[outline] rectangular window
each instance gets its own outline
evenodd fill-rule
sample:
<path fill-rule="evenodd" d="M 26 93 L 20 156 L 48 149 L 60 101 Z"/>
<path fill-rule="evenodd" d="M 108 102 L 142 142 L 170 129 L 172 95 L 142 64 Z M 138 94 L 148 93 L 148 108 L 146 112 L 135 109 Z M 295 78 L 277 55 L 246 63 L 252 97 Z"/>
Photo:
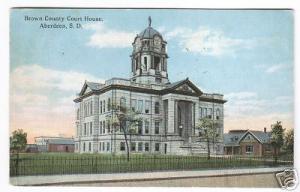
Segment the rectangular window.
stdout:
<path fill-rule="evenodd" d="M 136 101 L 137 100 L 133 99 L 131 101 L 131 107 L 132 111 L 136 111 Z"/>
<path fill-rule="evenodd" d="M 94 114 L 93 113 L 93 102 L 91 100 L 90 105 L 90 115 Z"/>
<path fill-rule="evenodd" d="M 140 142 L 138 144 L 138 151 L 143 151 L 143 144 L 144 143 Z"/>
<path fill-rule="evenodd" d="M 76 119 L 79 120 L 79 113 L 80 115 L 79 109 L 77 109 L 76 114 Z"/>
<path fill-rule="evenodd" d="M 85 153 L 86 148 L 85 145 L 85 141 L 83 144 L 83 150 Z"/>
<path fill-rule="evenodd" d="M 160 143 L 155 143 L 155 150 L 156 152 L 160 151 Z"/>
<path fill-rule="evenodd" d="M 145 143 L 145 151 L 149 151 L 149 143 Z"/>
<path fill-rule="evenodd" d="M 105 99 L 103 102 L 103 113 L 105 113 L 105 106 L 106 108 Z"/>
<path fill-rule="evenodd" d="M 143 109 L 143 100 L 138 100 L 138 107 L 137 112 L 142 113 Z"/>
<path fill-rule="evenodd" d="M 203 117 L 207 117 L 207 108 L 204 108 L 204 112 Z"/>
<path fill-rule="evenodd" d="M 111 102 L 110 98 L 108 98 L 107 107 L 107 111 L 110 111 L 111 109 Z"/>
<path fill-rule="evenodd" d="M 150 101 L 145 101 L 145 113 L 148 114 L 150 113 L 150 109 L 151 103 Z"/>
<path fill-rule="evenodd" d="M 102 114 L 102 101 L 100 101 L 100 114 Z"/>
<path fill-rule="evenodd" d="M 99 151 L 101 151 L 102 150 L 101 143 L 100 141 L 99 143 Z"/>
<path fill-rule="evenodd" d="M 121 111 L 125 111 L 126 107 L 126 100 L 123 96 L 120 100 L 120 106 L 121 110 L 120 108 Z"/>
<path fill-rule="evenodd" d="M 102 142 L 102 151 L 105 151 L 105 142 Z"/>
<path fill-rule="evenodd" d="M 144 134 L 149 134 L 149 121 L 147 120 L 145 120 L 145 127 Z"/>
<path fill-rule="evenodd" d="M 104 129 L 106 129 L 105 122 L 106 121 L 103 121 L 103 129 L 102 130 L 104 135 L 106 130 Z"/>
<path fill-rule="evenodd" d="M 91 142 L 89 142 L 89 151 L 91 151 Z"/>
<path fill-rule="evenodd" d="M 100 121 L 99 126 L 99 134 L 102 134 L 102 121 Z"/>
<path fill-rule="evenodd" d="M 159 130 L 160 122 L 159 121 L 155 121 L 155 134 L 159 134 Z"/>
<path fill-rule="evenodd" d="M 253 153 L 253 146 L 251 145 L 247 145 L 246 148 L 246 153 Z"/>
<path fill-rule="evenodd" d="M 199 117 L 202 118 L 202 108 L 200 106 L 199 111 Z"/>
<path fill-rule="evenodd" d="M 135 142 L 131 142 L 130 147 L 131 145 L 131 151 L 136 151 L 136 143 Z"/>
<path fill-rule="evenodd" d="M 155 114 L 159 114 L 160 109 L 160 105 L 159 102 L 155 102 Z"/>
<path fill-rule="evenodd" d="M 111 129 L 110 131 L 110 121 L 107 121 L 107 133 L 110 133 Z"/>
<path fill-rule="evenodd" d="M 107 145 L 107 151 L 110 151 L 110 143 L 108 141 L 106 147 Z"/>
<path fill-rule="evenodd" d="M 120 151 L 125 151 L 125 142 L 120 142 Z"/>
<path fill-rule="evenodd" d="M 142 135 L 140 134 L 142 134 L 143 122 L 144 121 L 139 121 L 138 124 L 138 134 Z"/>
<path fill-rule="evenodd" d="M 208 108 L 208 118 L 210 118 L 211 120 L 212 116 L 212 108 Z"/>
<path fill-rule="evenodd" d="M 85 137 L 87 134 L 87 130 L 86 123 L 84 123 L 84 133 Z"/>
<path fill-rule="evenodd" d="M 94 123 L 90 122 L 90 135 L 94 134 L 93 133 L 93 124 Z"/>

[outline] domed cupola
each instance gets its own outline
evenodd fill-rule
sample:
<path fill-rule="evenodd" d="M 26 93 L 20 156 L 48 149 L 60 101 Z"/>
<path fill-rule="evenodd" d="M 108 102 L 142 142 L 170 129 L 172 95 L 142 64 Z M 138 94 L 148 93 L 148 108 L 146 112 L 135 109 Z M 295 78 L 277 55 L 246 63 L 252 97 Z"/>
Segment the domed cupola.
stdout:
<path fill-rule="evenodd" d="M 135 37 L 133 44 L 132 42 L 133 47 L 133 51 L 131 56 L 132 60 L 132 80 L 138 83 L 157 84 L 164 84 L 169 82 L 168 78 L 167 69 L 167 60 L 168 56 L 166 52 L 166 48 L 167 42 L 163 40 L 162 35 L 158 31 L 151 27 L 151 17 L 149 17 L 148 20 L 149 23 L 147 28 L 145 29 Z"/>
<path fill-rule="evenodd" d="M 156 30 L 151 27 L 151 17 L 149 17 L 148 20 L 149 20 L 149 24 L 147 28 L 138 34 L 137 36 L 142 39 L 150 39 L 154 37 L 156 35 L 160 36 L 161 37 L 162 37 L 160 33 Z"/>

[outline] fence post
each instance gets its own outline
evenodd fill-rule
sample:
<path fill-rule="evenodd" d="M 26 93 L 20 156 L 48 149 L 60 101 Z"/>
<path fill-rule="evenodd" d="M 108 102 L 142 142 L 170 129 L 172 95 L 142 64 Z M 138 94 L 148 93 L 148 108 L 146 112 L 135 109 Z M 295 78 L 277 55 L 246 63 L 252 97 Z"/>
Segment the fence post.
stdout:
<path fill-rule="evenodd" d="M 19 153 L 17 153 L 16 164 L 15 165 L 16 169 L 15 167 L 16 171 L 16 176 L 18 176 L 19 172 L 18 173 L 19 163 Z"/>

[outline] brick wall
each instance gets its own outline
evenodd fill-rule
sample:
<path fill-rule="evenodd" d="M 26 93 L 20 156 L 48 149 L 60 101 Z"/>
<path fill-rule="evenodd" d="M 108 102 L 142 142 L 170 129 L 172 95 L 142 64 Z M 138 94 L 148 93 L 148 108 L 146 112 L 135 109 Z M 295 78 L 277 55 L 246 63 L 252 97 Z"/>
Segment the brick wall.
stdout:
<path fill-rule="evenodd" d="M 74 152 L 74 145 L 70 145 L 54 144 L 48 144 L 48 152 Z"/>

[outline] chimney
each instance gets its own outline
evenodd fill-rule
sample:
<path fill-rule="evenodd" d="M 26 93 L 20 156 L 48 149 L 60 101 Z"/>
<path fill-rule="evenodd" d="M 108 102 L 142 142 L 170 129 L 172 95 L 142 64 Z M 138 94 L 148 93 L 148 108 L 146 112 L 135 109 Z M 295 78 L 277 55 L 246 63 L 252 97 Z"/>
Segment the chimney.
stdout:
<path fill-rule="evenodd" d="M 266 127 L 264 127 L 264 133 L 266 133 Z"/>

